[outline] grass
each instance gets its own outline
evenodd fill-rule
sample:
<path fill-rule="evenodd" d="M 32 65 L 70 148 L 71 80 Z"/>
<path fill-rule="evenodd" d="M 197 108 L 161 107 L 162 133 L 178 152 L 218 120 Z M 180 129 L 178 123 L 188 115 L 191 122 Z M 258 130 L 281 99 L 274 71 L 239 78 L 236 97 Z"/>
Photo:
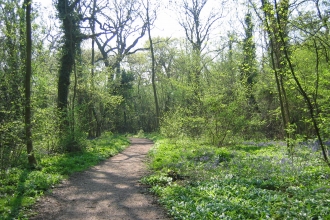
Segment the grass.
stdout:
<path fill-rule="evenodd" d="M 108 133 L 97 139 L 88 141 L 88 146 L 84 152 L 67 154 L 61 154 L 50 156 L 41 156 L 39 162 L 40 170 L 31 170 L 23 167 L 19 167 L 8 169 L 5 178 L 0 179 L 0 219 L 27 219 L 31 213 L 30 208 L 36 201 L 40 197 L 48 190 L 73 173 L 82 171 L 97 164 L 101 161 L 106 159 L 120 152 L 129 145 L 129 141 L 125 137 Z"/>
<path fill-rule="evenodd" d="M 150 153 L 150 168 L 155 172 L 141 181 L 152 186 L 151 191 L 158 195 L 162 204 L 166 207 L 170 215 L 175 219 L 330 219 L 330 170 L 320 158 L 318 153 L 307 147 L 297 147 L 293 155 L 288 155 L 284 144 L 274 142 L 264 143 L 249 143 L 221 148 L 205 145 L 189 140 L 172 141 L 167 139 L 158 140 Z"/>

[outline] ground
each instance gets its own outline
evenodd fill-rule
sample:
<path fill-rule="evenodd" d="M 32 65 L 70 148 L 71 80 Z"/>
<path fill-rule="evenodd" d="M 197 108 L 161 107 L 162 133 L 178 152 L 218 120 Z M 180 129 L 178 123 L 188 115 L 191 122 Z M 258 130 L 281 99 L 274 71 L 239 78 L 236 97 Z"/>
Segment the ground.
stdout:
<path fill-rule="evenodd" d="M 131 146 L 121 153 L 90 169 L 84 172 L 75 174 L 52 190 L 52 192 L 41 198 L 35 207 L 36 216 L 32 217 L 33 220 L 48 219 L 58 219 L 69 220 L 80 219 L 97 220 L 101 219 L 120 220 L 142 220 L 171 219 L 166 216 L 165 211 L 158 205 L 154 197 L 148 193 L 146 187 L 140 184 L 139 181 L 147 172 L 145 161 L 148 150 L 152 147 L 152 141 L 145 139 L 131 138 Z"/>

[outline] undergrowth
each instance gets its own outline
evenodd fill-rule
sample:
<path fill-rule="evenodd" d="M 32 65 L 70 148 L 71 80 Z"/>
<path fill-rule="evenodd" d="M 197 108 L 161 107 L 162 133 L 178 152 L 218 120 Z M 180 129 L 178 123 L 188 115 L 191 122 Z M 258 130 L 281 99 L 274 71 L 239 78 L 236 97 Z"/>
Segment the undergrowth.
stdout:
<path fill-rule="evenodd" d="M 9 169 L 2 176 L 0 183 L 0 219 L 28 219 L 29 215 L 33 214 L 30 209 L 37 199 L 61 181 L 66 178 L 71 174 L 85 170 L 88 168 L 97 164 L 101 161 L 106 159 L 116 154 L 129 145 L 129 141 L 124 136 L 114 135 L 110 133 L 106 133 L 99 138 L 89 141 L 88 141 L 86 150 L 84 152 L 76 153 L 49 155 L 38 155 L 39 161 L 38 170 L 33 170 L 23 167 L 17 167 Z"/>
<path fill-rule="evenodd" d="M 190 140 L 183 140 L 173 141 L 165 139 L 156 142 L 150 153 L 150 168 L 154 171 L 153 174 L 142 179 L 143 183 L 151 185 L 151 191 L 160 197 L 160 201 L 167 209 L 170 215 L 175 219 L 330 219 L 330 170 L 320 158 L 318 154 L 307 147 L 301 146 L 295 150 L 294 155 L 288 155 L 287 150 L 283 144 L 274 142 L 264 143 L 249 143 L 221 148 L 217 148 Z"/>

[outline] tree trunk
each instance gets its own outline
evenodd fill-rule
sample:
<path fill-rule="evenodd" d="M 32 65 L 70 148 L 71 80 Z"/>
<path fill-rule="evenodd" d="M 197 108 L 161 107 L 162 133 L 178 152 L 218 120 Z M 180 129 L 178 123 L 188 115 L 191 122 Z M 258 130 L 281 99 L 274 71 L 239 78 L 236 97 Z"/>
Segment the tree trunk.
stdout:
<path fill-rule="evenodd" d="M 68 115 L 68 101 L 70 81 L 70 76 L 73 70 L 75 63 L 75 57 L 77 49 L 80 45 L 82 39 L 80 35 L 79 20 L 78 16 L 76 15 L 75 8 L 79 1 L 80 0 L 75 0 L 73 3 L 69 4 L 68 0 L 58 0 L 57 4 L 57 8 L 59 15 L 60 21 L 61 19 L 63 24 L 64 38 L 64 43 L 62 49 L 62 55 L 60 65 L 59 77 L 58 86 L 58 102 L 57 104 L 60 116 L 60 137 L 63 135 L 68 135 L 64 132 L 71 130 Z M 71 151 L 72 143 L 64 143 L 68 146 L 64 146 L 66 150 Z"/>
<path fill-rule="evenodd" d="M 312 101 L 301 84 L 298 78 L 297 78 L 295 70 L 289 55 L 289 52 L 287 44 L 286 37 L 283 33 L 284 32 L 279 32 L 279 39 L 283 46 L 282 48 L 284 55 L 285 60 L 286 58 L 291 75 L 293 78 L 297 86 L 298 90 L 304 99 L 307 105 L 307 109 L 308 109 L 313 126 L 322 151 L 323 158 L 327 165 L 330 167 L 330 162 L 327 154 L 327 150 L 323 142 L 323 140 L 321 136 L 320 131 L 319 125 L 317 119 L 317 114 L 315 114 L 314 105 L 313 107 Z M 281 10 L 277 10 L 277 22 L 280 27 L 281 23 L 279 12 L 284 11 L 280 9 Z M 283 2 L 288 5 L 287 1 Z"/>
<path fill-rule="evenodd" d="M 94 126 L 93 114 L 94 103 L 93 94 L 93 93 L 95 89 L 94 84 L 94 73 L 95 55 L 95 39 L 93 36 L 92 40 L 91 63 L 91 86 L 92 92 L 90 96 L 89 113 L 89 135 L 87 135 L 91 138 L 96 137 L 96 131 L 95 133 L 93 132 L 94 128 L 96 130 L 96 126 Z M 90 24 L 92 33 L 94 36 L 95 32 L 95 16 L 96 0 L 93 0 L 92 17 L 93 18 Z"/>
<path fill-rule="evenodd" d="M 147 25 L 148 35 L 149 39 L 151 56 L 152 62 L 151 73 L 152 71 L 152 84 L 154 97 L 156 113 L 156 129 L 159 129 L 159 125 L 160 113 L 158 99 L 157 94 L 157 90 L 155 80 L 156 71 L 155 68 L 155 58 L 153 44 L 152 38 L 151 36 L 149 10 L 149 1 L 147 1 L 147 8 L 146 6 L 147 14 Z"/>
<path fill-rule="evenodd" d="M 68 0 L 58 0 L 57 9 L 58 7 L 59 16 L 62 21 L 63 25 L 64 37 L 64 43 L 62 53 L 60 68 L 59 80 L 58 85 L 58 108 L 63 112 L 67 111 L 68 99 L 70 80 L 70 76 L 74 66 L 75 57 L 75 53 L 77 49 L 77 45 L 80 45 L 81 38 L 79 37 L 80 31 L 78 24 L 79 22 L 74 14 L 74 6 L 80 1 L 76 1 L 69 6 Z"/>
<path fill-rule="evenodd" d="M 270 43 L 270 53 L 272 64 L 273 71 L 274 71 L 280 105 L 282 119 L 284 131 L 286 137 L 288 150 L 291 152 L 292 148 L 290 141 L 290 134 L 288 130 L 290 126 L 290 113 L 284 85 L 283 82 L 285 74 L 287 67 L 285 60 L 285 56 L 282 50 L 284 44 L 281 42 L 279 34 L 282 33 L 287 35 L 286 27 L 287 19 L 288 5 L 282 5 L 279 10 L 276 6 L 276 11 L 281 11 L 282 21 L 280 25 L 277 23 L 276 19 L 277 13 L 273 11 L 272 6 L 267 0 L 261 0 L 265 17 L 265 22 Z"/>
<path fill-rule="evenodd" d="M 32 66 L 31 62 L 32 58 L 31 53 L 32 55 L 32 40 L 31 17 L 31 8 L 32 0 L 26 0 L 24 3 L 26 7 L 26 65 L 25 88 L 25 126 L 26 144 L 28 157 L 28 161 L 30 166 L 33 167 L 37 165 L 37 162 L 34 155 L 33 148 L 32 136 L 31 125 L 31 82 L 32 70 Z"/>

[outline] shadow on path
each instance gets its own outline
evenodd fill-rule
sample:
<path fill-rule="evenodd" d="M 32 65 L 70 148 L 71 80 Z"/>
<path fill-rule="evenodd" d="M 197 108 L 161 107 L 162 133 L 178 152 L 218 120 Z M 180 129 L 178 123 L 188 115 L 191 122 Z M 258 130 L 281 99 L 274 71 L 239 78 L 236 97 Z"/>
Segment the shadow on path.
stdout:
<path fill-rule="evenodd" d="M 74 174 L 66 181 L 54 189 L 52 193 L 42 198 L 36 206 L 36 210 L 39 214 L 31 219 L 37 220 L 42 219 L 87 219 L 91 220 L 95 219 L 128 220 L 144 220 L 169 219 L 162 208 L 157 205 L 152 196 L 146 193 L 146 189 L 137 182 L 146 172 L 144 161 L 148 151 L 152 146 L 152 141 L 145 139 L 131 138 L 131 146 L 121 153 L 90 169 L 84 172 Z"/>

